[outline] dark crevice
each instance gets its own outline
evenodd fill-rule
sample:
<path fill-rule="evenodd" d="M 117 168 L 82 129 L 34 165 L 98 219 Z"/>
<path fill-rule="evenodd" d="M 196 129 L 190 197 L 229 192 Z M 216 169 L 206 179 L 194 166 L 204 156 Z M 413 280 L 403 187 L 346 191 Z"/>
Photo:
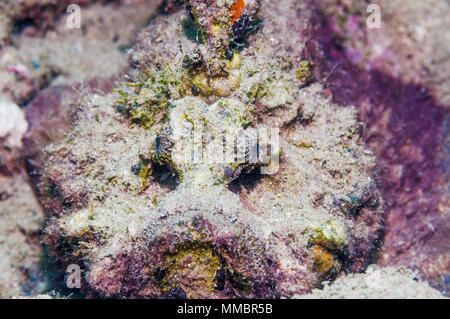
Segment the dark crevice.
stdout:
<path fill-rule="evenodd" d="M 173 190 L 180 184 L 180 178 L 178 173 L 168 164 L 163 164 L 163 165 L 156 162 L 157 163 L 153 163 L 152 168 L 152 176 L 155 182 L 157 182 L 160 184 Z"/>
<path fill-rule="evenodd" d="M 68 288 L 66 284 L 67 277 L 67 273 L 63 272 L 65 268 L 62 262 L 57 260 L 53 257 L 51 255 L 48 247 L 44 245 L 44 247 L 41 259 L 40 266 L 39 277 L 35 278 L 44 289 L 39 293 L 47 293 L 52 296 L 59 297 L 68 297 L 76 299 L 83 299 L 86 297 L 81 290 L 76 288 L 72 289 Z M 35 286 L 39 283 L 34 283 Z M 31 283 L 27 283 L 30 285 Z"/>
<path fill-rule="evenodd" d="M 238 194 L 240 189 L 243 188 L 248 191 L 251 191 L 264 177 L 265 176 L 260 173 L 260 167 L 256 167 L 256 168 L 251 169 L 241 172 L 241 174 L 235 179 L 230 182 L 228 186 L 228 189 L 234 193 Z"/>

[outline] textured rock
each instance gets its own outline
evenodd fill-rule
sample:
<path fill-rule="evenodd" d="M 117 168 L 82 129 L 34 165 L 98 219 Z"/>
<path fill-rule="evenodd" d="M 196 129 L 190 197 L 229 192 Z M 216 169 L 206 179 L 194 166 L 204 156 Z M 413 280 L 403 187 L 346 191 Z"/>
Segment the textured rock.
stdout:
<path fill-rule="evenodd" d="M 23 294 L 39 293 L 44 284 L 39 275 L 39 261 L 42 251 L 40 245 L 40 236 L 43 224 L 44 214 L 28 183 L 28 179 L 24 169 L 22 141 L 29 127 L 22 110 L 5 96 L 0 95 L 0 221 L 0 297 L 8 297 Z"/>
<path fill-rule="evenodd" d="M 37 34 L 31 34 L 27 32 L 9 34 L 14 44 L 6 47 L 0 51 L 0 91 L 9 96 L 13 101 L 22 106 L 29 104 L 39 91 L 51 85 L 72 85 L 99 77 L 108 78 L 122 71 L 127 65 L 127 56 L 126 52 L 130 47 L 137 33 L 157 11 L 159 1 L 147 0 L 128 1 L 119 7 L 116 1 L 103 4 L 94 3 L 89 6 L 82 6 L 81 15 L 81 29 L 71 29 L 66 26 L 65 1 L 52 1 L 33 1 L 33 5 L 40 8 L 32 15 L 40 19 L 45 19 L 47 13 L 52 16 L 48 28 L 36 25 Z M 19 6 L 26 6 L 26 3 L 15 4 Z M 12 11 L 7 11 L 9 15 L 13 15 Z M 25 21 L 32 19 L 25 16 Z M 77 3 L 75 0 L 68 3 Z M 84 5 L 89 3 L 83 0 Z"/>
<path fill-rule="evenodd" d="M 322 67 L 328 65 L 323 72 L 335 102 L 346 105 L 358 105 L 362 119 L 369 125 L 365 138 L 367 145 L 375 152 L 381 173 L 381 190 L 386 201 L 386 225 L 383 250 L 380 262 L 386 266 L 406 266 L 420 271 L 433 286 L 448 294 L 448 276 L 450 268 L 448 232 L 450 228 L 448 213 L 449 209 L 448 174 L 448 98 L 449 84 L 445 77 L 448 72 L 448 49 L 446 45 L 448 36 L 448 1 L 424 1 L 412 6 L 410 1 L 378 1 L 382 6 L 383 28 L 370 30 L 365 27 L 365 1 L 352 2 L 352 15 L 345 14 L 350 5 L 340 1 L 326 1 L 324 8 L 329 15 L 322 34 L 326 51 L 326 63 L 320 63 Z"/>
<path fill-rule="evenodd" d="M 45 284 L 39 273 L 39 263 L 42 252 L 40 244 L 40 237 L 44 221 L 44 214 L 40 205 L 35 198 L 32 190 L 28 183 L 25 172 L 11 177 L 0 176 L 0 220 L 1 218 L 0 228 L 0 297 L 6 297 L 39 293 L 43 289 Z"/>
<path fill-rule="evenodd" d="M 43 0 L 39 1 L 33 0 L 5 0 L 0 3 L 0 49 L 10 41 L 11 33 L 21 31 L 25 28 L 33 29 L 34 33 L 39 32 L 44 32 L 53 27 L 57 19 L 62 12 L 64 12 L 68 5 L 72 3 L 77 4 L 85 4 L 90 0 L 69 1 Z"/>
<path fill-rule="evenodd" d="M 184 8 L 184 0 L 165 0 L 167 1 L 163 1 L 163 11 L 167 13 L 172 13 L 181 9 Z"/>
<path fill-rule="evenodd" d="M 190 1 L 189 14 L 182 12 L 156 18 L 141 34 L 131 54 L 131 63 L 136 67 L 114 94 L 88 96 L 81 106 L 73 129 L 64 140 L 47 147 L 48 158 L 40 187 L 41 201 L 52 217 L 46 229 L 46 240 L 55 255 L 65 263 L 78 263 L 84 270 L 83 289 L 91 295 L 134 297 L 287 297 L 306 292 L 341 273 L 362 271 L 370 261 L 382 227 L 382 201 L 373 178 L 375 158 L 362 144 L 363 126 L 358 122 L 355 108 L 341 108 L 326 98 L 321 84 L 312 84 L 316 69 L 298 49 L 309 47 L 310 22 L 316 17 L 310 1 L 283 1 L 266 2 L 250 1 L 237 8 L 234 1 L 214 1 L 206 7 L 204 1 Z M 240 137 L 252 141 L 252 134 L 271 128 L 279 131 L 275 138 L 258 141 L 259 149 L 271 150 L 270 157 L 260 151 L 258 160 L 251 162 L 244 156 L 221 160 L 221 153 L 214 147 L 224 136 L 237 138 L 235 150 L 251 154 L 244 144 L 238 142 Z M 203 130 L 203 140 L 195 145 L 203 145 L 218 161 L 196 161 L 179 155 L 194 128 Z M 273 174 L 261 174 L 264 167 Z"/>
<path fill-rule="evenodd" d="M 17 105 L 10 101 L 7 97 L 0 95 L 0 169 L 0 173 L 9 175 L 20 169 L 21 165 L 20 161 L 22 148 L 22 140 L 28 128 L 28 124 L 22 111 Z"/>
<path fill-rule="evenodd" d="M 334 40 L 343 47 L 347 58 L 353 63 L 366 70 L 376 69 L 406 83 L 420 84 L 427 87 L 436 98 L 438 104 L 450 106 L 449 80 L 447 75 L 450 68 L 449 56 L 450 51 L 447 45 L 450 39 L 448 12 L 450 8 L 448 1 L 428 0 L 412 5 L 410 1 L 404 0 L 385 1 L 387 0 L 371 1 L 370 3 L 379 5 L 381 10 L 381 28 L 368 29 L 366 22 L 369 14 L 365 13 L 370 1 L 359 0 L 348 1 L 334 0 L 324 0 L 319 3 L 326 15 L 327 26 L 336 36 Z"/>
<path fill-rule="evenodd" d="M 299 296 L 295 296 L 301 299 L 442 299 L 445 297 L 437 290 L 431 288 L 427 282 L 422 280 L 419 274 L 406 268 L 395 268 L 391 267 L 385 268 L 381 268 L 371 265 L 364 274 L 350 274 L 337 279 L 334 283 L 326 285 L 322 290 L 316 289 L 310 294 Z"/>

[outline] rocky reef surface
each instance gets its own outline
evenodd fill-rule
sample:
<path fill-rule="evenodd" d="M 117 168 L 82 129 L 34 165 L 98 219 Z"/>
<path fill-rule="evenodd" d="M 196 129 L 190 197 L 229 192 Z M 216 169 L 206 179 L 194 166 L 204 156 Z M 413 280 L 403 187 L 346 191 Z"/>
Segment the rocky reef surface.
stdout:
<path fill-rule="evenodd" d="M 422 281 L 419 274 L 403 267 L 399 268 L 388 267 L 384 268 L 380 268 L 373 265 L 368 268 L 364 274 L 351 274 L 345 277 L 338 278 L 332 285 L 328 284 L 322 289 L 314 289 L 312 293 L 294 297 L 301 299 L 440 299 L 445 298 L 438 291 L 430 287 L 428 283 Z"/>
<path fill-rule="evenodd" d="M 363 273 L 370 263 L 417 268 L 432 285 L 446 292 L 448 265 L 448 204 L 447 177 L 439 173 L 445 166 L 445 122 L 437 120 L 446 110 L 436 103 L 445 103 L 447 84 L 437 79 L 445 74 L 445 57 L 437 68 L 430 56 L 445 56 L 445 50 L 434 37 L 441 24 L 423 24 L 427 35 L 414 40 L 438 48 L 413 55 L 419 66 L 410 69 L 402 63 L 395 70 L 389 67 L 395 57 L 418 46 L 413 40 L 406 49 L 395 47 L 395 40 L 406 36 L 400 33 L 371 33 L 363 28 L 366 1 L 227 1 L 137 1 L 104 3 L 81 1 L 88 23 L 80 30 L 66 30 L 64 21 L 56 19 L 66 4 L 23 2 L 2 21 L 4 28 L 20 25 L 17 35 L 7 32 L 1 37 L 5 47 L 0 53 L 1 72 L 10 79 L 0 83 L 4 97 L 1 104 L 17 125 L 3 125 L 0 170 L 9 179 L 0 199 L 0 211 L 7 221 L 5 231 L 17 236 L 2 242 L 2 250 L 15 252 L 1 268 L 15 275 L 0 279 L 0 296 L 45 293 L 38 265 L 42 252 L 38 241 L 41 228 L 44 242 L 63 274 L 69 264 L 82 267 L 82 292 L 88 297 L 169 298 L 233 298 L 350 297 L 437 298 L 442 295 L 422 282 L 418 273 L 390 268 Z M 409 21 L 395 18 L 403 4 L 399 1 L 385 7 L 391 14 L 386 21 L 394 26 Z M 21 204 L 25 198 L 34 198 L 27 180 L 25 167 L 38 198 L 48 216 L 43 228 L 43 212 L 36 200 Z M 420 122 L 431 129 L 421 138 L 409 124 Z M 432 88 L 436 102 L 424 92 L 411 94 L 422 84 Z M 151 22 L 140 31 L 131 50 L 125 53 L 134 35 L 150 16 Z M 19 216 L 10 210 L 16 205 L 29 222 L 15 223 Z M 403 130 L 393 128 L 384 122 L 395 118 Z M 418 114 L 407 117 L 409 104 Z M 27 107 L 25 118 L 16 104 Z M 395 52 L 387 57 L 373 52 Z M 106 10 L 113 19 L 101 19 Z M 416 81 L 409 88 L 401 82 Z M 132 16 L 137 20 L 132 24 L 125 24 Z M 433 266 L 426 258 L 437 257 Z M 422 217 L 429 210 L 431 221 Z M 438 73 L 423 73 L 430 67 Z M 404 205 L 414 197 L 416 204 Z M 425 192 L 435 193 L 430 201 Z M 413 238 L 419 234 L 418 247 Z"/>
<path fill-rule="evenodd" d="M 331 1 L 323 2 L 323 10 L 327 12 L 322 31 L 322 36 L 326 57 L 323 64 L 328 75 L 327 86 L 335 102 L 344 105 L 357 105 L 361 119 L 367 124 L 366 144 L 377 156 L 377 167 L 381 170 L 380 188 L 385 201 L 386 221 L 380 264 L 386 266 L 406 266 L 420 271 L 433 286 L 448 294 L 450 266 L 450 243 L 448 236 L 450 230 L 449 207 L 449 105 L 450 81 L 448 76 L 450 69 L 448 40 L 450 36 L 448 13 L 450 6 L 448 1 L 426 0 L 414 4 L 409 1 L 373 1 L 381 7 L 382 25 L 381 29 L 368 29 L 366 25 L 368 1 Z"/>

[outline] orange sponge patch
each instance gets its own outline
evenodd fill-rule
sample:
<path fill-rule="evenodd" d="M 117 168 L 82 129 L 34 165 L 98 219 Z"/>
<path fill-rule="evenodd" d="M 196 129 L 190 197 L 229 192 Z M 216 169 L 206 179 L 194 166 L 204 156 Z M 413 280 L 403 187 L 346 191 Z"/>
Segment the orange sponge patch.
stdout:
<path fill-rule="evenodd" d="M 232 19 L 232 23 L 233 23 L 238 20 L 241 16 L 244 8 L 245 6 L 245 1 L 243 0 L 237 0 L 232 6 L 230 9 L 230 13 L 231 12 L 233 16 Z"/>

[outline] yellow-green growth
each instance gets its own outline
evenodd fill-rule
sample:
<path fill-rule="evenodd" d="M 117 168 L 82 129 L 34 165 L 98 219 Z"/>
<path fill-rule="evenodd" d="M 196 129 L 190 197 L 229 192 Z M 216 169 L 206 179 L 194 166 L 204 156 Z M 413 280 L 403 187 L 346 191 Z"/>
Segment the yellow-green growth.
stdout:
<path fill-rule="evenodd" d="M 299 66 L 296 72 L 297 79 L 301 81 L 302 82 L 309 82 L 311 79 L 313 75 L 313 65 L 310 61 L 306 60 L 302 60 L 301 62 L 300 60 Z"/>
<path fill-rule="evenodd" d="M 336 274 L 339 272 L 341 265 L 340 261 L 331 253 L 325 248 L 318 245 L 314 245 L 311 249 L 311 252 L 313 261 L 312 270 L 319 274 L 320 280 L 325 278 Z"/>
<path fill-rule="evenodd" d="M 337 221 L 333 220 L 323 225 L 318 226 L 310 228 L 310 233 L 309 240 L 310 244 L 313 244 L 322 246 L 332 250 L 342 250 L 346 249 L 349 243 L 349 238 L 346 230 L 344 225 Z"/>
<path fill-rule="evenodd" d="M 216 284 L 215 279 L 217 271 L 221 267 L 220 259 L 211 246 L 206 243 L 197 242 L 193 243 L 189 243 L 181 247 L 174 254 L 168 254 L 163 258 L 166 265 L 165 269 L 166 273 L 161 282 L 163 292 L 177 288 L 181 288 L 185 291 L 188 298 L 199 298 L 204 297 L 198 292 L 214 293 L 214 288 Z M 186 278 L 189 278 L 189 282 L 186 282 Z"/>
<path fill-rule="evenodd" d="M 158 71 L 147 70 L 142 72 L 139 79 L 132 81 L 126 83 L 127 90 L 123 89 L 119 89 L 113 90 L 121 96 L 116 102 L 116 107 L 119 112 L 123 113 L 134 122 L 149 130 L 154 124 L 166 120 L 167 111 L 171 106 L 169 100 L 172 98 L 179 98 L 185 95 L 186 91 L 186 87 L 180 75 L 172 71 L 171 66 L 167 66 Z"/>

